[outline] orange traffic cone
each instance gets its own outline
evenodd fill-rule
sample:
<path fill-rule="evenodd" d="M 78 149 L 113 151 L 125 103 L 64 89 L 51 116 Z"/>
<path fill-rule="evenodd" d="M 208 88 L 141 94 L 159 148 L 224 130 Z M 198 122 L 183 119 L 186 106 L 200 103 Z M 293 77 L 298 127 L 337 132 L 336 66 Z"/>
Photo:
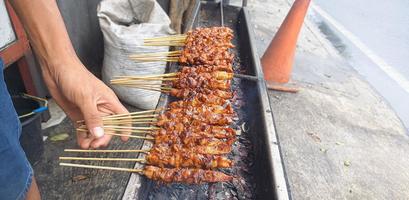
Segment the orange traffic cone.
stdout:
<path fill-rule="evenodd" d="M 288 83 L 292 69 L 293 62 L 297 39 L 305 17 L 307 11 L 311 0 L 295 0 L 295 1 L 288 14 L 261 59 L 261 63 L 263 67 L 264 76 L 266 80 L 278 83 Z"/>

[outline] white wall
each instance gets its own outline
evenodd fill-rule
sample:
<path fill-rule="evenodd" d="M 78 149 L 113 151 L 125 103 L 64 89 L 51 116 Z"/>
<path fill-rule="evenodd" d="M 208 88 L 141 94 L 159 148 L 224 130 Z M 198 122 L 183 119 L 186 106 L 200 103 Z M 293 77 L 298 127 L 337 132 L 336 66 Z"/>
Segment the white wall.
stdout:
<path fill-rule="evenodd" d="M 0 49 L 1 49 L 12 42 L 16 39 L 10 20 L 7 12 L 6 9 L 4 0 L 0 0 Z"/>

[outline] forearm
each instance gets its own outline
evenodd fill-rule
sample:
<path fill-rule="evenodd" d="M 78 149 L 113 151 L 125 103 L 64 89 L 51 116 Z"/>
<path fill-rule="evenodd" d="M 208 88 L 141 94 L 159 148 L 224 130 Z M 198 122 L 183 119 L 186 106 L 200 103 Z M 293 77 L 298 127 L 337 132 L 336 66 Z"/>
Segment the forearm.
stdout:
<path fill-rule="evenodd" d="M 83 148 L 96 148 L 107 145 L 112 136 L 104 135 L 102 116 L 116 114 L 123 114 L 128 112 L 115 95 L 113 91 L 109 88 L 101 81 L 89 72 L 79 60 L 73 48 L 60 13 L 55 0 L 10 0 L 24 26 L 41 66 L 44 79 L 54 99 L 73 121 L 84 119 L 90 135 L 83 132 L 77 133 L 78 144 Z M 122 137 L 123 140 L 127 140 L 127 137 Z"/>
<path fill-rule="evenodd" d="M 43 70 L 47 70 L 52 75 L 69 70 L 74 67 L 80 67 L 83 65 L 73 64 L 76 62 L 80 62 L 77 57 L 69 38 L 66 28 L 58 8 L 55 0 L 10 0 L 21 21 L 27 33 L 31 44 L 35 51 Z"/>

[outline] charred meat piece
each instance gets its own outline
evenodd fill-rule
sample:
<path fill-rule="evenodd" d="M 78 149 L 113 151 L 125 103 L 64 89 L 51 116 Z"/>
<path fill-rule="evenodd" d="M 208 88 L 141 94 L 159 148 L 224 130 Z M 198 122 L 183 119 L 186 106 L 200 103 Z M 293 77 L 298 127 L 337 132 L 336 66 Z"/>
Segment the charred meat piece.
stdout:
<path fill-rule="evenodd" d="M 176 101 L 169 104 L 169 108 L 168 112 L 174 112 L 178 113 L 180 112 L 197 114 L 202 113 L 209 111 L 216 114 L 234 114 L 234 110 L 230 104 L 224 105 L 226 106 L 215 105 L 197 104 L 195 103 L 193 106 L 193 102 L 188 100 L 182 100 L 180 101 Z"/>
<path fill-rule="evenodd" d="M 187 138 L 191 137 L 198 138 L 209 138 L 213 137 L 219 139 L 228 139 L 235 138 L 235 132 L 232 128 L 219 126 L 213 126 L 205 124 L 201 124 L 193 126 L 187 126 L 181 123 L 175 123 L 175 126 L 165 127 L 153 133 L 155 136 L 168 135 L 175 135 L 181 137 Z"/>
<path fill-rule="evenodd" d="M 232 167 L 233 164 L 232 161 L 225 157 L 216 155 L 212 155 L 200 154 L 189 152 L 176 152 L 172 153 L 160 152 L 151 151 L 145 158 L 147 162 L 147 164 L 161 167 L 190 168 L 206 169 L 227 168 Z"/>
<path fill-rule="evenodd" d="M 197 113 L 189 111 L 184 110 L 180 109 L 182 110 L 171 110 L 166 112 L 158 117 L 157 126 L 165 126 L 165 124 L 170 123 L 172 123 L 168 125 L 171 125 L 179 122 L 185 124 L 185 125 L 192 124 L 198 124 L 205 123 L 211 125 L 216 125 L 223 126 L 231 124 L 233 122 L 234 114 L 223 114 L 213 113 L 210 111 L 206 111 L 202 113 Z"/>
<path fill-rule="evenodd" d="M 221 172 L 209 170 L 197 169 L 175 168 L 169 169 L 171 168 L 161 168 L 153 166 L 146 166 L 143 173 L 148 178 L 153 180 L 162 182 L 167 183 L 179 183 L 196 184 L 216 182 L 227 182 L 232 180 L 232 176 L 227 175 Z"/>
<path fill-rule="evenodd" d="M 154 138 L 154 143 L 157 144 L 179 145 L 180 145 L 184 147 L 184 148 L 188 148 L 198 146 L 217 146 L 227 144 L 227 145 L 231 145 L 235 142 L 235 138 L 223 139 L 218 139 L 214 137 L 209 137 L 201 135 L 173 135 L 170 134 L 166 135 L 156 135 Z"/>
<path fill-rule="evenodd" d="M 230 80 L 234 77 L 233 76 L 231 65 L 230 66 L 218 65 L 199 65 L 195 66 L 183 66 L 178 74 L 179 77 L 195 76 L 199 76 L 202 74 L 211 76 L 217 79 L 218 80 Z"/>
<path fill-rule="evenodd" d="M 186 67 L 193 68 L 198 68 L 199 71 L 208 72 L 221 71 L 231 73 L 233 73 L 233 68 L 231 64 L 229 65 L 198 65 L 188 66 Z M 183 70 L 185 67 L 182 68 L 182 69 Z"/>
<path fill-rule="evenodd" d="M 185 41 L 185 45 L 181 55 L 179 58 L 180 63 L 195 65 L 205 64 L 212 65 L 231 65 L 234 56 L 228 51 L 235 46 L 231 43 L 233 36 L 233 32 L 230 28 L 224 27 L 213 27 L 211 28 L 199 28 L 187 33 L 187 37 Z"/>
<path fill-rule="evenodd" d="M 211 71 L 207 68 L 203 67 L 184 67 L 181 71 L 177 73 L 177 77 L 169 83 L 173 88 L 178 89 L 190 90 L 193 92 L 198 92 L 204 89 L 208 89 L 212 90 L 217 89 L 226 91 L 230 90 L 231 84 L 231 80 L 233 77 L 233 73 L 222 71 Z"/>
<path fill-rule="evenodd" d="M 212 27 L 208 28 L 197 28 L 193 30 L 186 33 L 187 36 L 185 42 L 185 46 L 194 45 L 194 46 L 201 45 L 213 45 L 222 47 L 224 46 L 229 48 L 233 48 L 234 46 L 231 42 L 234 36 L 233 30 L 227 27 Z"/>
<path fill-rule="evenodd" d="M 169 153 L 170 152 L 174 153 L 175 152 L 183 152 L 188 153 L 186 152 L 202 154 L 217 155 L 222 155 L 230 153 L 232 150 L 232 146 L 228 144 L 224 143 L 217 144 L 219 145 L 217 146 L 210 146 L 200 145 L 188 148 L 185 147 L 181 144 L 177 144 L 162 143 L 158 144 L 155 144 L 153 148 L 152 146 L 152 151 L 165 152 Z"/>
<path fill-rule="evenodd" d="M 170 95 L 175 97 L 184 99 L 191 98 L 192 98 L 199 95 L 203 97 L 203 95 L 215 96 L 221 98 L 225 99 L 229 99 L 233 98 L 233 94 L 229 91 L 225 91 L 217 89 L 211 90 L 213 89 L 203 88 L 198 88 L 195 90 L 188 89 L 184 88 L 185 89 L 171 89 L 170 91 Z"/>
<path fill-rule="evenodd" d="M 191 48 L 185 47 L 182 51 L 178 61 L 182 64 L 199 65 L 231 65 L 231 62 L 232 64 L 234 58 L 234 54 L 230 53 L 228 48 L 212 47 L 204 46 L 206 47 L 193 47 Z"/>

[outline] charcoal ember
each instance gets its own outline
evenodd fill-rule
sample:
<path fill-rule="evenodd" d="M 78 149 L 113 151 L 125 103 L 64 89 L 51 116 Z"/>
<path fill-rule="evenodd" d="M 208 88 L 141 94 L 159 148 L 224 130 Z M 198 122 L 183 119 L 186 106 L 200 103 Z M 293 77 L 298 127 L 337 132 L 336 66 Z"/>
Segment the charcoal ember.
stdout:
<path fill-rule="evenodd" d="M 208 192 L 208 196 L 209 200 L 216 200 L 216 195 L 217 187 L 216 189 L 217 185 L 216 187 L 217 184 L 213 183 L 210 183 L 209 186 Z"/>
<path fill-rule="evenodd" d="M 234 178 L 232 182 L 233 186 L 234 185 L 236 192 L 237 193 L 241 195 L 236 196 L 239 198 L 237 199 L 246 199 L 242 194 L 244 194 L 246 192 L 245 189 L 245 181 L 241 178 Z"/>
<path fill-rule="evenodd" d="M 248 156 L 248 152 L 244 151 L 246 150 L 242 150 L 240 151 L 239 152 L 239 156 L 243 158 L 247 157 Z"/>
<path fill-rule="evenodd" d="M 245 104 L 243 100 L 238 98 L 237 100 L 233 102 L 233 105 L 238 109 L 240 109 L 243 105 L 244 107 L 244 103 Z"/>

